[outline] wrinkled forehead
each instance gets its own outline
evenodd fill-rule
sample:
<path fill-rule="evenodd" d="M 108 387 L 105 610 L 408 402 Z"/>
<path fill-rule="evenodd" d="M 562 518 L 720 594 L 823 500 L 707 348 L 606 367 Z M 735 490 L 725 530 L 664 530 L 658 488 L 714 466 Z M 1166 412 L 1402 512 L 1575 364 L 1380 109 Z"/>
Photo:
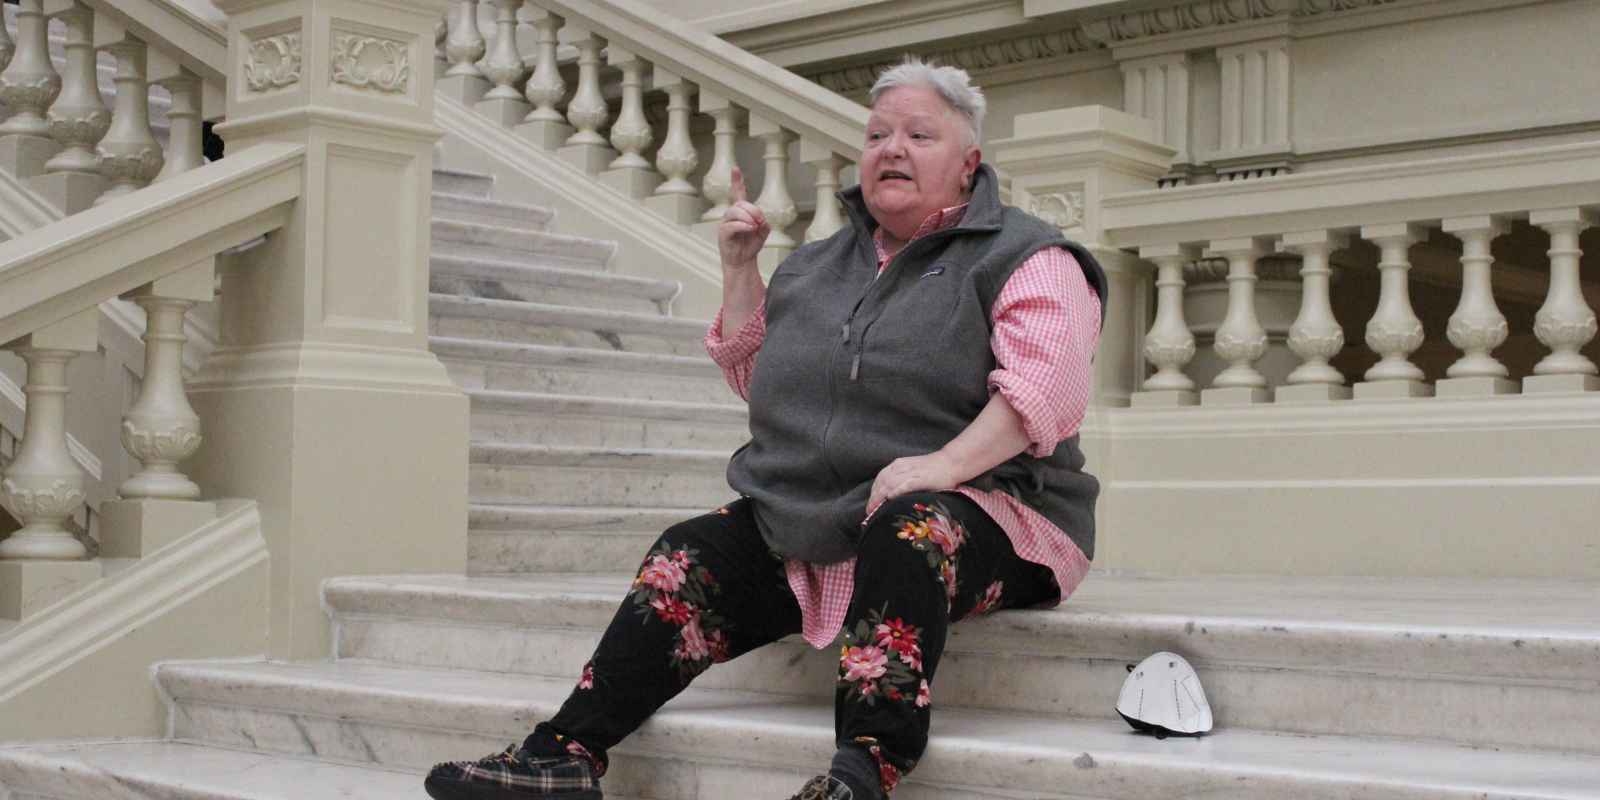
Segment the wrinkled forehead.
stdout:
<path fill-rule="evenodd" d="M 943 124 L 959 124 L 960 113 L 933 88 L 919 85 L 896 86 L 880 94 L 871 107 L 869 120 L 879 122 L 921 120 L 937 122 Z"/>

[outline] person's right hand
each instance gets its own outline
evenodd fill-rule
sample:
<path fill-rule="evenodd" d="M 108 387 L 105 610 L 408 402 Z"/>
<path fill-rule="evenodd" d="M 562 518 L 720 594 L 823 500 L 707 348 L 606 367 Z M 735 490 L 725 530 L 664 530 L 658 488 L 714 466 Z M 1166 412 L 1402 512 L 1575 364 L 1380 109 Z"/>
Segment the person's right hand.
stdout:
<path fill-rule="evenodd" d="M 754 268 L 760 251 L 771 232 L 771 227 L 762 210 L 747 199 L 747 191 L 742 172 L 737 166 L 732 170 L 730 206 L 724 214 L 718 229 L 718 243 L 723 269 L 728 270 Z"/>

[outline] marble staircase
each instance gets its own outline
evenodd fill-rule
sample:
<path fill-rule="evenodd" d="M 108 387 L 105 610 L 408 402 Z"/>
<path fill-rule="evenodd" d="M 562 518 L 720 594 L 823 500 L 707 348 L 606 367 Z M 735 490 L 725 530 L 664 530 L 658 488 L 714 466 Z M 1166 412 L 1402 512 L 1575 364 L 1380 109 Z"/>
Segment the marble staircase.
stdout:
<path fill-rule="evenodd" d="M 324 605 L 334 621 L 333 659 L 319 662 L 168 663 L 154 677 L 171 706 L 171 740 L 0 747 L 0 800 L 421 798 L 420 773 L 435 761 L 478 756 L 517 740 L 558 706 L 627 588 L 627 573 L 659 530 L 730 499 L 722 468 L 744 433 L 745 413 L 698 345 L 706 323 L 667 315 L 676 286 L 619 274 L 608 244 L 559 235 L 548 211 L 495 201 L 488 176 L 439 171 L 434 182 L 433 349 L 472 398 L 468 575 L 340 578 L 324 585 Z M 1600 588 L 1576 581 L 1249 577 L 1170 578 L 1096 573 L 1062 609 L 1000 613 L 955 627 L 934 691 L 936 729 L 924 764 L 895 795 L 899 800 L 1228 798 L 1242 800 L 1600 799 Z M 658 800 L 785 798 L 826 762 L 832 748 L 831 693 L 836 656 L 791 639 L 712 670 L 617 750 L 606 796 Z M 1217 715 L 1219 729 L 1208 737 L 1159 740 L 1135 734 L 1112 711 L 1126 665 L 1162 648 L 1183 653 L 1197 665 Z"/>

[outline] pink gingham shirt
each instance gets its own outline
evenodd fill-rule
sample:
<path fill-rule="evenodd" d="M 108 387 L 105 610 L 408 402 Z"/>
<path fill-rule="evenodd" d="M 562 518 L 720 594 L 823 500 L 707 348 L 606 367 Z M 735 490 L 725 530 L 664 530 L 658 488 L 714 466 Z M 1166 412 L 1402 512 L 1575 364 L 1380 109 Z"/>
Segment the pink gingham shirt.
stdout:
<path fill-rule="evenodd" d="M 1051 247 L 1034 254 L 1014 271 L 992 307 L 991 347 L 998 365 L 988 378 L 990 390 L 1002 393 L 1020 416 L 1030 443 L 1025 452 L 1036 457 L 1050 456 L 1059 442 L 1075 434 L 1087 409 L 1091 376 L 1091 360 L 1099 336 L 1100 302 L 1073 256 L 1063 248 Z M 1018 556 L 1051 569 L 1065 600 L 1087 575 L 1089 561 L 1071 539 L 1047 519 L 1005 492 L 961 486 L 957 490 L 980 506 L 1009 537 Z M 819 650 L 835 642 L 853 593 L 855 559 L 831 564 L 817 564 L 791 559 L 786 562 L 787 577 L 802 612 L 803 638 Z M 757 356 L 766 332 L 764 304 L 731 338 L 724 337 L 720 310 L 705 338 L 706 351 L 722 369 L 729 386 L 741 397 L 747 399 Z M 967 207 L 964 203 L 930 215 L 911 239 L 958 225 Z M 894 255 L 884 247 L 880 230 L 874 241 L 880 273 Z"/>

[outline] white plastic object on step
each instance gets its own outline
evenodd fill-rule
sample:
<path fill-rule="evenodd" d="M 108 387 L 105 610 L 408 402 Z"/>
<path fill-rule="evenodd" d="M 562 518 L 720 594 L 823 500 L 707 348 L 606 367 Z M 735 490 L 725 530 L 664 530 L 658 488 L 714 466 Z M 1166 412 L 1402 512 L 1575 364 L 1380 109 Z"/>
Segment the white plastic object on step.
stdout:
<path fill-rule="evenodd" d="M 1182 656 L 1163 651 L 1151 655 L 1136 666 L 1131 665 L 1116 706 L 1118 713 L 1137 730 L 1152 733 L 1161 739 L 1169 735 L 1197 735 L 1211 731 L 1213 724 L 1213 716 L 1196 672 Z"/>

